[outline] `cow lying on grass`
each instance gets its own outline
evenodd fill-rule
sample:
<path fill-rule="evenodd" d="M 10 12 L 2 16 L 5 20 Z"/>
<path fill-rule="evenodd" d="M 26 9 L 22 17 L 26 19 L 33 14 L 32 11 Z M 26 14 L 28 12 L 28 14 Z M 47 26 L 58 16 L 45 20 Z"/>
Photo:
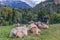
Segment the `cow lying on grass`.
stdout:
<path fill-rule="evenodd" d="M 34 34 L 38 34 L 42 31 L 33 23 L 35 22 L 31 22 L 29 26 L 29 32 Z"/>
<path fill-rule="evenodd" d="M 48 25 L 39 21 L 37 22 L 31 21 L 29 22 L 30 24 L 33 23 L 40 29 L 48 29 L 49 28 Z"/>
<path fill-rule="evenodd" d="M 25 36 L 27 36 L 27 29 L 25 25 L 22 25 L 16 24 L 16 27 L 11 30 L 9 37 L 17 37 L 21 38 Z"/>
<path fill-rule="evenodd" d="M 49 28 L 48 25 L 39 21 L 37 22 L 35 22 L 35 26 L 36 24 L 38 28 L 41 29 L 48 29 Z"/>

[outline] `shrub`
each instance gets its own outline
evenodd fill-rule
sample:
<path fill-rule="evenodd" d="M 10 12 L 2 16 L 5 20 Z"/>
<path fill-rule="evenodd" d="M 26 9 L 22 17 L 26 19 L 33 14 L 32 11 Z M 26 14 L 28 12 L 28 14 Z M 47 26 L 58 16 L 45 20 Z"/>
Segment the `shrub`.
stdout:
<path fill-rule="evenodd" d="M 49 23 L 51 24 L 55 23 L 53 24 L 60 23 L 60 14 L 54 14 L 50 16 Z"/>

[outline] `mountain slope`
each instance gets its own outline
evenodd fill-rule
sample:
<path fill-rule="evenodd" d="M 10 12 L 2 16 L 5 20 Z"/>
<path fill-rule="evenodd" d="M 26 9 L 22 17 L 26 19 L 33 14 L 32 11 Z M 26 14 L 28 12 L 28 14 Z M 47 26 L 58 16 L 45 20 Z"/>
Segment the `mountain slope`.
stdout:
<path fill-rule="evenodd" d="M 12 2 L 8 1 L 3 1 L 3 3 L 2 1 L 3 5 L 12 7 L 19 8 L 30 8 L 30 6 L 24 2 L 20 1 L 10 1 Z"/>
<path fill-rule="evenodd" d="M 42 2 L 34 7 L 33 9 L 35 13 L 40 13 L 42 11 L 43 12 L 47 11 L 45 12 L 52 12 L 50 13 L 55 12 L 56 12 L 60 10 L 60 5 L 57 1 L 58 4 L 54 4 L 54 2 L 52 1 L 45 1 L 43 2 Z"/>

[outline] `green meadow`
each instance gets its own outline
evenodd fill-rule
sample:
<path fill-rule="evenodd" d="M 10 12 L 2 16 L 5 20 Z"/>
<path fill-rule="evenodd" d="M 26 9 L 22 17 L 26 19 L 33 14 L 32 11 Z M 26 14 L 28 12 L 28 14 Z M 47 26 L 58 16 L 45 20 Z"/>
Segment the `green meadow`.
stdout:
<path fill-rule="evenodd" d="M 35 35 L 29 34 L 30 35 L 23 37 L 25 38 L 9 38 L 9 33 L 12 28 L 14 28 L 14 26 L 0 26 L 0 40 L 60 40 L 60 24 L 51 24 L 53 25 L 49 25 L 49 29 L 42 29 L 40 34 L 39 35 Z"/>

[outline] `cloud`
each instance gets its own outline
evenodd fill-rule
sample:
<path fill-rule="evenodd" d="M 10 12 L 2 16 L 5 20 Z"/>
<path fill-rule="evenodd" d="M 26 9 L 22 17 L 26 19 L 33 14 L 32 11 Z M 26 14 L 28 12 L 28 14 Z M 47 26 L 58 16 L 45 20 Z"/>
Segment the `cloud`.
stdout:
<path fill-rule="evenodd" d="M 40 3 L 41 2 L 46 0 L 33 0 L 36 4 Z"/>
<path fill-rule="evenodd" d="M 3 0 L 0 0 L 1 1 Z"/>

